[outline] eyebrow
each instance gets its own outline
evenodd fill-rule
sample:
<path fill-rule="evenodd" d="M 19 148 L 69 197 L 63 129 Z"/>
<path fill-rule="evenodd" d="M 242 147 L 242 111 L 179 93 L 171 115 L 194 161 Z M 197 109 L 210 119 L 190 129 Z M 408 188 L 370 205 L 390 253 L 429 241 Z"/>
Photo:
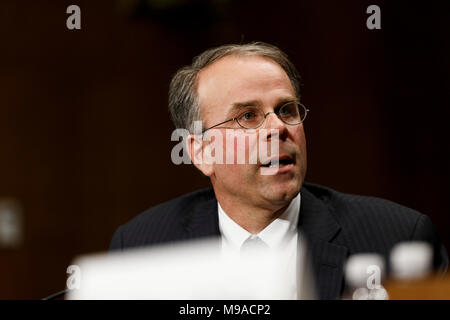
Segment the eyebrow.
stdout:
<path fill-rule="evenodd" d="M 244 107 L 251 106 L 259 106 L 262 104 L 261 100 L 256 99 L 258 100 L 252 100 L 241 102 L 236 102 L 231 105 L 231 107 L 227 113 L 227 118 L 233 116 L 236 112 L 238 110 Z M 278 106 L 290 102 L 298 102 L 299 100 L 298 98 L 291 96 L 287 96 L 279 99 L 278 100 L 276 104 Z"/>

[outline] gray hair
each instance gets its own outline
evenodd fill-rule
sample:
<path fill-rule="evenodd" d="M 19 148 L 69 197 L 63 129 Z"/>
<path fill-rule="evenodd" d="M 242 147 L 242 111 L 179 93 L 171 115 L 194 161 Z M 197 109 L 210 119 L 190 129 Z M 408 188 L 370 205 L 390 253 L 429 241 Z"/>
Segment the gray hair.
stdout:
<path fill-rule="evenodd" d="M 270 58 L 283 68 L 288 76 L 295 91 L 297 98 L 300 98 L 299 90 L 300 84 L 300 77 L 295 67 L 284 52 L 275 46 L 261 42 L 253 42 L 246 44 L 235 44 L 225 45 L 207 50 L 194 58 L 192 64 L 179 69 L 173 77 L 170 84 L 168 105 L 172 120 L 176 128 L 184 128 L 194 133 L 194 121 L 201 120 L 200 109 L 200 104 L 197 95 L 197 80 L 199 72 L 214 62 L 226 56 L 231 55 L 244 56 L 255 55 Z"/>

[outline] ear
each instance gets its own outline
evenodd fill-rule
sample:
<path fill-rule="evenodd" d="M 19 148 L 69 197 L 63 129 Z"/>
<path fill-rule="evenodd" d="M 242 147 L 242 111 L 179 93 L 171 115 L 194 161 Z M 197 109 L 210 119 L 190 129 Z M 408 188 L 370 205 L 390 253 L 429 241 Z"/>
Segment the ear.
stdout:
<path fill-rule="evenodd" d="M 209 161 L 205 161 L 203 156 L 204 152 L 205 142 L 203 140 L 201 135 L 197 135 L 189 134 L 186 141 L 187 147 L 187 151 L 191 160 L 196 167 L 206 176 L 211 177 L 214 172 L 214 168 L 213 164 Z"/>

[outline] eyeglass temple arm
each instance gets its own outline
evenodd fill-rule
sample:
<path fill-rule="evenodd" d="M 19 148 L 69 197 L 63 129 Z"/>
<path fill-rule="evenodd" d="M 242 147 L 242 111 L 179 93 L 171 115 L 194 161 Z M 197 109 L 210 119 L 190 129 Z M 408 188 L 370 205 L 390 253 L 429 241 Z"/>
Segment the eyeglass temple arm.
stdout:
<path fill-rule="evenodd" d="M 228 122 L 236 120 L 238 118 L 234 118 L 230 119 L 215 125 L 206 129 L 202 131 L 202 135 L 203 134 L 207 131 L 218 126 Z"/>

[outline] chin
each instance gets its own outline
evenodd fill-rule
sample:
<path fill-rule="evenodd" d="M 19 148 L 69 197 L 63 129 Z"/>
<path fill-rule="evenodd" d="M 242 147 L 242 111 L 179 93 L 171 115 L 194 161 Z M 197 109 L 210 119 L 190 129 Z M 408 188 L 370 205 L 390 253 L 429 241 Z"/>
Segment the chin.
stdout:
<path fill-rule="evenodd" d="M 278 203 L 283 204 L 290 201 L 299 193 L 301 186 L 300 179 L 296 179 L 298 180 L 287 183 L 285 182 L 281 184 L 277 185 L 271 185 L 267 187 L 269 188 L 265 188 L 264 192 L 266 196 L 265 198 L 270 201 L 274 203 Z"/>

